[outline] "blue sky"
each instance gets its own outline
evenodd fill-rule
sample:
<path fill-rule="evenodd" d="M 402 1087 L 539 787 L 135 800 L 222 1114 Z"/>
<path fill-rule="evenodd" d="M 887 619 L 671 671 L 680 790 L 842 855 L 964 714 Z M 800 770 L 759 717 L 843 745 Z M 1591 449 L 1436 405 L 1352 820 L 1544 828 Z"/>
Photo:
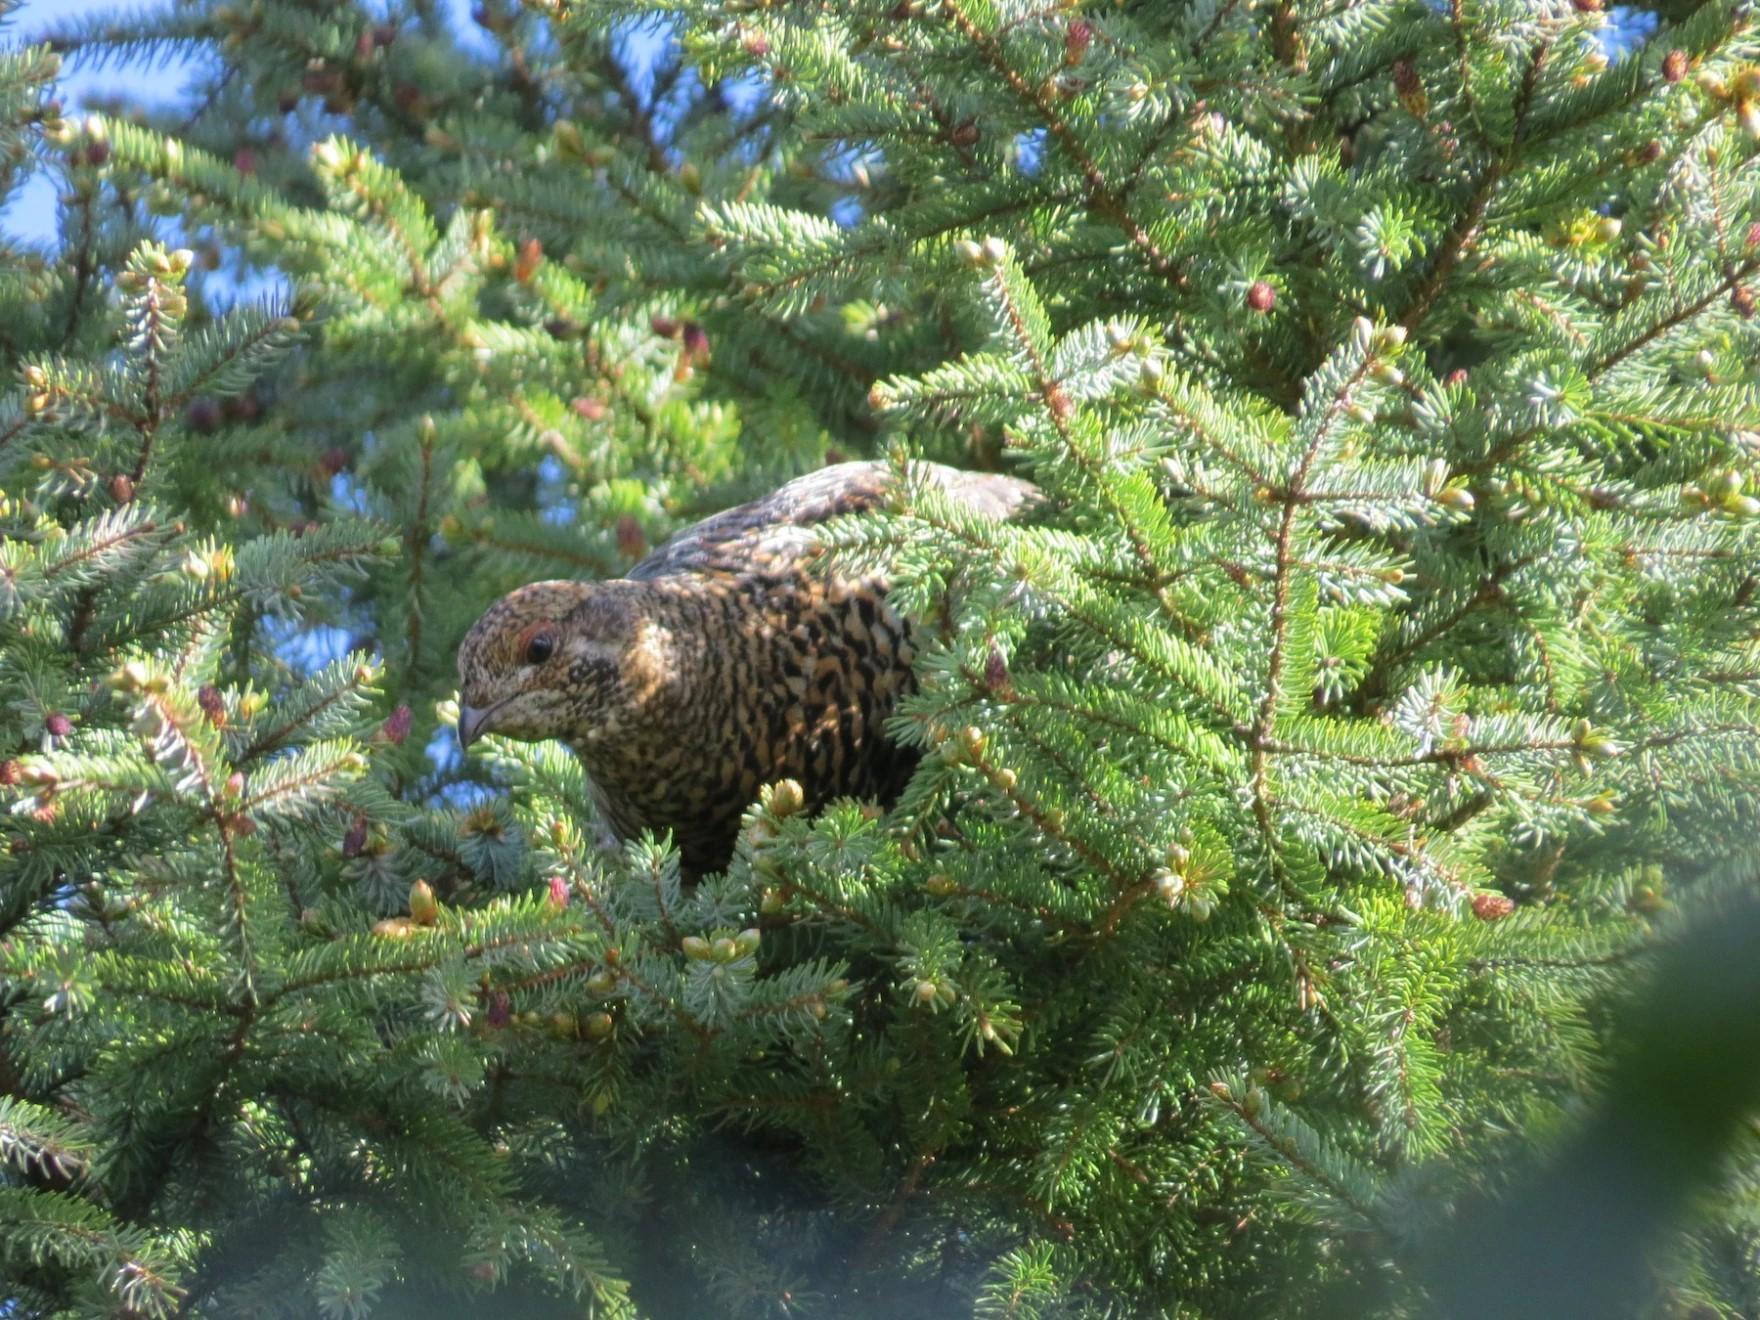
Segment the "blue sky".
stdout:
<path fill-rule="evenodd" d="M 77 111 L 87 96 L 125 90 L 132 101 L 151 105 L 182 100 L 193 70 L 189 62 L 175 60 L 126 64 L 111 63 L 96 71 L 73 66 L 64 72 L 60 97 L 70 112 Z M 45 30 L 81 16 L 108 13 L 141 13 L 170 7 L 168 0 L 22 0 L 0 40 L 10 43 L 39 37 Z M 51 245 L 56 239 L 56 182 L 52 176 L 41 172 L 30 179 L 0 212 L 0 227 L 11 239 Z M 1605 35 L 1614 52 L 1637 42 L 1655 26 L 1655 16 L 1622 7 L 1617 7 Z M 470 0 L 445 0 L 466 39 L 473 30 L 468 16 Z M 1022 166 L 1030 172 L 1036 151 L 1025 151 Z M 659 42 L 656 35 L 636 43 L 643 46 Z M 839 220 L 852 224 L 860 208 Z"/>
<path fill-rule="evenodd" d="M 68 112 L 77 112 L 87 97 L 125 91 L 131 101 L 148 105 L 174 103 L 185 99 L 187 86 L 195 70 L 191 61 L 111 62 L 94 71 L 71 61 L 60 82 L 61 98 Z M 72 19 L 101 14 L 141 14 L 170 8 L 170 0 L 21 0 L 0 36 L 0 42 L 8 45 L 33 40 Z M 43 245 L 56 241 L 56 183 L 50 175 L 37 174 L 0 211 L 0 227 L 9 237 Z M 467 46 L 478 33 L 470 19 L 471 0 L 442 0 L 443 7 L 451 11 L 454 26 Z M 632 38 L 638 61 L 650 59 L 662 40 L 657 32 Z"/>
<path fill-rule="evenodd" d="M 130 101 L 150 105 L 181 102 L 195 70 L 192 62 L 155 60 L 122 64 L 110 62 L 100 69 L 83 68 L 71 61 L 60 79 L 60 97 L 68 112 L 77 112 L 88 97 L 125 91 Z M 0 41 L 8 45 L 35 39 L 73 19 L 102 14 L 140 14 L 170 8 L 170 0 L 24 0 L 11 14 Z M 49 245 L 56 237 L 56 183 L 50 175 L 38 173 L 0 210 L 0 226 L 10 238 Z M 446 0 L 467 40 L 473 30 L 468 18 L 470 0 Z"/>
<path fill-rule="evenodd" d="M 76 111 L 86 96 L 126 87 L 132 98 L 151 104 L 179 100 L 190 71 L 182 61 L 165 64 L 110 65 L 94 72 L 73 67 L 64 71 L 60 97 L 68 111 Z M 121 6 L 113 0 L 25 0 L 11 17 L 9 30 L 3 36 L 7 44 L 35 39 L 51 27 L 80 16 L 125 11 L 139 12 L 165 7 L 164 0 L 149 0 Z M 53 177 L 40 173 L 29 180 L 0 214 L 0 222 L 9 236 L 35 243 L 51 243 L 56 235 L 56 186 Z"/>

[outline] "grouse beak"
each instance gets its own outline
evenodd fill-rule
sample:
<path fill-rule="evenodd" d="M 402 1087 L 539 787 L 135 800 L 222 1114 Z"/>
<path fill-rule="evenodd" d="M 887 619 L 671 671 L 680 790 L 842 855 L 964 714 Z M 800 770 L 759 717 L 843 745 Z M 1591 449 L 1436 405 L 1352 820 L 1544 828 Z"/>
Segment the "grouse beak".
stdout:
<path fill-rule="evenodd" d="M 495 707 L 479 708 L 460 704 L 457 722 L 457 735 L 461 749 L 466 750 L 481 738 L 485 732 Z"/>

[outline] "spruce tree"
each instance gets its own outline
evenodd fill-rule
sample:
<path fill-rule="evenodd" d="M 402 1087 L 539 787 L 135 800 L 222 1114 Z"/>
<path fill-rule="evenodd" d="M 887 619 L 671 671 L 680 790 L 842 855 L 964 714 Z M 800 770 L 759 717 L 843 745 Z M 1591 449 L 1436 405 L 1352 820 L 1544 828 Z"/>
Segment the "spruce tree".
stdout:
<path fill-rule="evenodd" d="M 1602 13 L 1599 1 L 1062 3 L 483 0 L 463 26 L 431 1 L 203 0 L 63 25 L 0 60 L 0 159 L 9 189 L 35 160 L 62 192 L 59 248 L 0 250 L 0 1179 L 0 1308 L 21 1315 L 1278 1315 L 1424 1312 L 1422 1248 L 1568 1126 L 1621 1045 L 1610 1014 L 1682 914 L 1750 889 L 1760 740 L 1760 393 L 1755 387 L 1760 43 L 1745 2 Z M 787 784 L 754 802 L 728 872 L 687 886 L 664 838 L 603 852 L 581 770 L 559 745 L 452 746 L 456 642 L 499 593 L 542 577 L 615 575 L 676 527 L 841 455 L 891 456 L 902 477 L 893 508 L 826 528 L 835 558 L 891 566 L 897 598 L 923 620 L 919 686 L 894 728 L 924 759 L 902 800 L 804 814 Z M 1658 1252 L 1648 1313 L 1756 1312 L 1752 1138 Z M 188 105 L 83 116 L 48 103 L 58 61 L 123 61 L 173 51 L 212 57 Z M 974 522 L 909 475 L 914 457 L 1028 475 L 1046 499 L 1019 523 Z"/>

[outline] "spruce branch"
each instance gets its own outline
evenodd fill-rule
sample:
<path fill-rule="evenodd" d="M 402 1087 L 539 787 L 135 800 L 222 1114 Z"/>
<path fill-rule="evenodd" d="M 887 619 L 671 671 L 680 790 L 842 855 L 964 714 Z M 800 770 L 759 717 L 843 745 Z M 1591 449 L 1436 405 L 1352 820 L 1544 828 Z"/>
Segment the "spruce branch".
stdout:
<path fill-rule="evenodd" d="M 234 822 L 226 818 L 217 818 L 215 823 L 221 842 L 223 877 L 229 901 L 229 927 L 236 940 L 240 956 L 239 985 L 242 994 L 244 1014 L 233 1044 L 229 1048 L 233 1061 L 242 1052 L 245 1033 L 258 1007 L 257 986 L 260 974 L 250 931 L 251 914 L 249 899 L 241 880 L 237 855 Z"/>
<path fill-rule="evenodd" d="M 1604 351 L 1585 365 L 1586 373 L 1592 380 L 1602 376 L 1667 333 L 1703 314 L 1714 303 L 1721 299 L 1727 299 L 1732 290 L 1760 270 L 1760 255 L 1743 261 L 1728 271 L 1702 295 L 1683 301 L 1666 315 L 1627 340 Z"/>
<path fill-rule="evenodd" d="M 680 0 L 640 43 L 622 38 L 650 9 L 491 0 L 462 35 L 430 0 L 371 7 L 261 0 L 223 12 L 94 22 L 89 58 L 211 50 L 183 104 L 72 124 L 48 105 L 41 56 L 0 57 L 1 190 L 38 169 L 66 190 L 57 251 L 15 249 L 0 314 L 18 376 L 0 412 L 0 1150 L 0 1266 L 20 1305 L 201 1315 L 536 1305 L 628 1313 L 918 1314 L 960 1300 L 994 1312 L 1284 1313 L 1319 1296 L 1362 1311 L 1424 1309 L 1412 1248 L 1430 1208 L 1509 1176 L 1607 1077 L 1609 1005 L 1676 921 L 1753 879 L 1729 850 L 1760 791 L 1753 553 L 1760 512 L 1749 221 L 1760 84 L 1740 23 L 1717 7 L 1657 19 L 1397 2 L 1096 8 L 869 3 L 805 10 Z M 873 582 L 911 632 L 911 685 L 882 723 L 907 784 L 896 798 L 807 808 L 810 785 L 752 805 L 727 871 L 686 882 L 663 842 L 610 851 L 592 777 L 566 746 L 490 738 L 461 756 L 450 743 L 457 643 L 497 596 L 542 576 L 615 577 L 676 526 L 896 434 L 912 456 L 1029 475 L 1041 498 L 1014 520 L 974 519 L 904 462 L 886 508 L 814 525 L 836 573 Z M 1754 1160 L 1737 1148 L 1704 1187 L 1668 1290 L 1735 1314 L 1760 1297 L 1739 1214 Z M 189 272 L 139 240 L 146 213 L 193 237 Z M 222 312 L 227 282 L 264 274 L 291 298 Z M 374 639 L 405 651 L 386 685 Z"/>
<path fill-rule="evenodd" d="M 423 588 L 427 548 L 431 536 L 429 506 L 433 474 L 433 453 L 435 430 L 431 421 L 425 418 L 419 427 L 419 467 L 416 509 L 404 538 L 408 569 L 408 602 L 406 624 L 406 675 L 413 676 L 421 662 L 424 611 Z"/>
<path fill-rule="evenodd" d="M 1352 396 L 1364 383 L 1378 358 L 1373 329 L 1364 321 L 1353 331 L 1358 344 L 1355 363 L 1336 382 L 1283 489 L 1272 493 L 1282 504 L 1273 545 L 1273 577 L 1271 591 L 1270 644 L 1263 691 L 1249 738 L 1251 761 L 1250 793 L 1253 810 L 1273 872 L 1281 884 L 1287 884 L 1279 858 L 1279 835 L 1273 814 L 1269 786 L 1270 755 L 1267 747 L 1282 699 L 1290 642 L 1295 524 L 1299 501 L 1319 454 L 1352 405 Z"/>
<path fill-rule="evenodd" d="M 1022 102 L 1037 112 L 1053 139 L 1078 167 L 1087 185 L 1086 205 L 1093 215 L 1118 227 L 1158 276 L 1180 293 L 1190 285 L 1187 276 L 1172 259 L 1162 252 L 1146 229 L 1131 215 L 1126 198 L 1108 182 L 1096 158 L 1088 151 L 1075 130 L 1043 88 L 1034 88 L 1008 61 L 995 34 L 984 32 L 966 11 L 963 0 L 949 0 L 938 10 L 971 44 L 983 60 Z"/>

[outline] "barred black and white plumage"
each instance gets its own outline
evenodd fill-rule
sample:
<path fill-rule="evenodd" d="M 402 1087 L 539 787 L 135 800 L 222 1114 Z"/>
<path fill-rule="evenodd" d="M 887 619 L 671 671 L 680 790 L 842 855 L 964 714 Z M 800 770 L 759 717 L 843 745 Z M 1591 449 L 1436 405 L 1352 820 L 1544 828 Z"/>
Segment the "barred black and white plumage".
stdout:
<path fill-rule="evenodd" d="M 459 650 L 460 740 L 467 747 L 483 734 L 566 741 L 584 765 L 604 821 L 620 840 L 647 830 L 672 833 L 689 871 L 719 870 L 730 858 L 740 816 L 764 784 L 788 777 L 800 781 L 812 810 L 842 795 L 889 801 L 908 778 L 914 758 L 883 735 L 884 721 L 912 685 L 913 646 L 909 626 L 887 603 L 884 574 L 850 576 L 809 571 L 819 550 L 815 524 L 882 504 L 894 473 L 884 463 L 854 462 L 828 467 L 685 529 L 638 563 L 624 579 L 600 582 L 548 581 L 517 589 L 491 607 L 473 627 Z M 977 515 L 1006 519 L 1033 496 L 1034 487 L 1014 478 L 922 464 L 916 470 Z"/>

